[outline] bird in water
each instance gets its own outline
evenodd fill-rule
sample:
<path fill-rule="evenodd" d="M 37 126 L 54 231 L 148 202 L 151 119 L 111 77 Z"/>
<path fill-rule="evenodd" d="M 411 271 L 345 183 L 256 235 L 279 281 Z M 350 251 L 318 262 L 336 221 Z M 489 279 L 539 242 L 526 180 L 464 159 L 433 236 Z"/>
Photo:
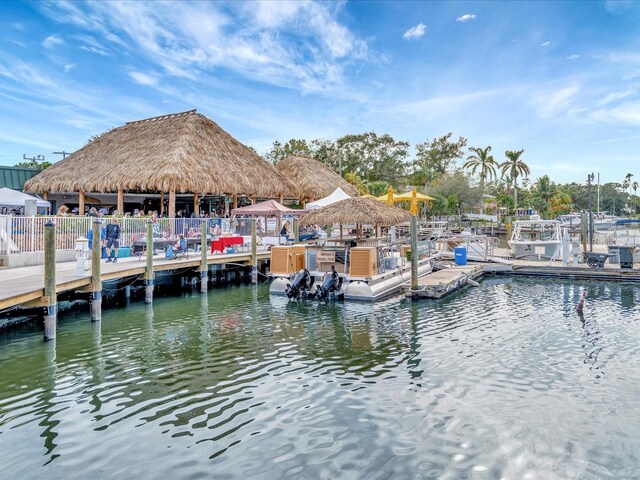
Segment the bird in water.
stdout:
<path fill-rule="evenodd" d="M 580 314 L 582 314 L 584 310 L 584 306 L 586 295 L 586 294 L 587 293 L 583 292 L 581 297 L 576 307 L 576 311 Z"/>

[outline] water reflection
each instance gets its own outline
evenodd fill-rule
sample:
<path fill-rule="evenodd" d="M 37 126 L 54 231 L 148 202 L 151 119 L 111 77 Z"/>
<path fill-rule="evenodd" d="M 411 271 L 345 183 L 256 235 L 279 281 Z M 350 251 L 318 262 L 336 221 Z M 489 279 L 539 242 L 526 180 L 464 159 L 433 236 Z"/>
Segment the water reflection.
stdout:
<path fill-rule="evenodd" d="M 410 478 L 417 476 L 499 478 L 576 478 L 586 471 L 599 477 L 624 478 L 637 469 L 640 426 L 635 411 L 640 374 L 634 367 L 640 346 L 639 309 L 630 286 L 495 278 L 440 301 L 414 302 L 397 298 L 374 304 L 331 302 L 297 302 L 268 296 L 267 286 L 235 288 L 156 299 L 152 306 L 133 302 L 124 309 L 105 309 L 102 322 L 92 324 L 84 314 L 63 319 L 57 341 L 43 344 L 39 330 L 5 337 L 0 348 L 0 461 L 8 478 L 39 477 L 68 478 L 71 464 L 85 477 L 130 477 L 201 476 L 283 478 L 320 477 Z M 581 318 L 574 309 L 583 291 L 587 291 L 587 305 Z"/>

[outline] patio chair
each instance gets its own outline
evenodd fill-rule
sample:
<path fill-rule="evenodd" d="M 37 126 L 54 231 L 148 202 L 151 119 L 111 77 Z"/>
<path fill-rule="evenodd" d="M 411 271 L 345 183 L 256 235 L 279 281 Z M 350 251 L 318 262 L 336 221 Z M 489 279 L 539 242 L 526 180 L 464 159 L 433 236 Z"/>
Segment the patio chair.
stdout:
<path fill-rule="evenodd" d="M 176 259 L 181 258 L 188 258 L 188 248 L 187 239 L 185 238 L 180 238 L 179 243 L 179 245 L 174 250 L 175 257 Z"/>

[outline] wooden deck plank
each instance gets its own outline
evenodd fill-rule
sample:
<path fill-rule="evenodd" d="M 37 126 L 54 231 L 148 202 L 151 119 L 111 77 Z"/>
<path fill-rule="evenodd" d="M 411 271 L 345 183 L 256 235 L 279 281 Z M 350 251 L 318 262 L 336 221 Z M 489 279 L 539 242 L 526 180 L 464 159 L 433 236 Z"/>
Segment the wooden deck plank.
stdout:
<path fill-rule="evenodd" d="M 9 308 L 28 302 L 38 301 L 44 294 L 44 265 L 26 267 L 0 269 L 0 311 Z M 144 273 L 146 265 L 135 257 L 119 259 L 117 263 L 101 264 L 101 281 L 106 281 L 140 275 Z M 85 288 L 90 284 L 90 271 L 81 277 L 75 275 L 76 262 L 62 262 L 56 265 L 56 284 L 58 293 Z M 189 259 L 170 260 L 162 258 L 154 258 L 154 271 L 180 270 L 186 268 L 200 268 L 200 255 L 193 254 Z M 207 258 L 208 265 L 221 264 L 246 264 L 251 261 L 250 253 L 243 252 L 234 254 L 209 254 Z M 267 251 L 259 251 L 258 260 L 268 259 L 271 254 Z"/>

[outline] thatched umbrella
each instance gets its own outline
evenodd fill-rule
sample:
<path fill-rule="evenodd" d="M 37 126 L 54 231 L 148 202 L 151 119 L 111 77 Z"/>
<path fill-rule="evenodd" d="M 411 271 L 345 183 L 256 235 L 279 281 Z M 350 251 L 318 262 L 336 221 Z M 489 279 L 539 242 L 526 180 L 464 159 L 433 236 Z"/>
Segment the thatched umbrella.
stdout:
<path fill-rule="evenodd" d="M 300 218 L 301 224 L 315 224 L 320 225 L 343 224 L 361 224 L 379 226 L 390 226 L 409 221 L 411 217 L 409 213 L 399 208 L 387 205 L 374 198 L 369 198 L 353 197 L 307 213 Z"/>
<path fill-rule="evenodd" d="M 298 195 L 296 187 L 267 162 L 253 151 L 235 139 L 210 119 L 193 111 L 161 116 L 133 122 L 106 132 L 63 160 L 56 163 L 26 182 L 24 186 L 25 191 L 37 193 L 56 192 L 80 192 L 82 199 L 85 192 L 118 192 L 118 203 L 121 210 L 125 190 L 140 192 L 169 192 L 170 215 L 176 192 L 202 193 L 243 194 L 264 197 L 277 197 L 281 194 L 294 197 Z"/>
<path fill-rule="evenodd" d="M 338 187 L 351 196 L 358 196 L 358 189 L 344 179 L 325 164 L 317 160 L 311 158 L 300 156 L 289 156 L 276 164 L 276 169 L 293 183 L 299 191 L 300 198 L 305 198 L 313 200 L 325 197 L 329 195 Z"/>

